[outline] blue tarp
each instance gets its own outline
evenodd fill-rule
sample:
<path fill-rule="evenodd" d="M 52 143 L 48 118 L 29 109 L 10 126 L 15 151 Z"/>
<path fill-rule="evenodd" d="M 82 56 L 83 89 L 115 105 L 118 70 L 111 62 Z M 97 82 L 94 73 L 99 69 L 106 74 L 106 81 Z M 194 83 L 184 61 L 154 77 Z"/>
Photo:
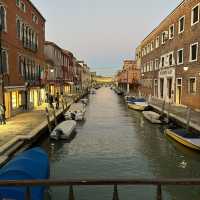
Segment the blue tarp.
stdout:
<path fill-rule="evenodd" d="M 3 167 L 0 171 L 0 180 L 27 180 L 48 179 L 49 177 L 49 165 L 48 156 L 41 148 L 37 147 L 26 151 L 22 153 L 14 158 Z M 25 192 L 25 187 L 0 187 L 0 199 L 7 198 L 7 199 L 20 200 L 24 200 Z M 32 200 L 42 200 L 44 195 L 44 189 L 46 188 L 39 186 L 41 187 L 31 187 L 31 196 Z"/>
<path fill-rule="evenodd" d="M 127 98 L 127 103 L 132 103 L 141 102 L 145 102 L 145 99 L 143 98 L 136 98 L 132 97 L 128 99 Z"/>

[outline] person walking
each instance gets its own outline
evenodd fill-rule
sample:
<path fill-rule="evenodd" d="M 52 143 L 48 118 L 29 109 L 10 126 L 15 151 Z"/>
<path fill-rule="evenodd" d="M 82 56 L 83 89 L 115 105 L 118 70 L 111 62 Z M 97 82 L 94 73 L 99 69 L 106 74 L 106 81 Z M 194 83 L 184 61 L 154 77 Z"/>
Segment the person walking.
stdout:
<path fill-rule="evenodd" d="M 59 93 L 57 91 L 55 99 L 56 105 L 56 109 L 59 109 Z"/>
<path fill-rule="evenodd" d="M 53 108 L 53 96 L 51 95 L 49 95 L 49 99 L 48 102 L 51 108 Z"/>
<path fill-rule="evenodd" d="M 3 125 L 1 124 L 6 124 L 5 115 L 5 106 L 1 104 L 0 105 L 0 124 Z"/>

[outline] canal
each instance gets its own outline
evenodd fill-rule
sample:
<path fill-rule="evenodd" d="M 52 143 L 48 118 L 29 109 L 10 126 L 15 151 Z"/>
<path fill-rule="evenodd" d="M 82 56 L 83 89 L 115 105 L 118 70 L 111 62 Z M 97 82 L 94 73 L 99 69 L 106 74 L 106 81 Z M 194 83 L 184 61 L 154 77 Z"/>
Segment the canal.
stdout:
<path fill-rule="evenodd" d="M 125 178 L 129 179 L 140 178 L 200 178 L 200 158 L 199 154 L 184 147 L 172 141 L 163 134 L 163 128 L 159 125 L 153 125 L 144 119 L 140 112 L 129 110 L 122 97 L 117 96 L 110 88 L 104 87 L 96 91 L 98 94 L 89 96 L 89 104 L 87 107 L 86 118 L 85 122 L 77 124 L 77 134 L 73 140 L 69 143 L 61 142 L 53 142 L 48 139 L 42 142 L 41 146 L 49 153 L 51 172 L 51 178 L 70 179 L 76 178 L 81 179 L 86 179 L 93 178 L 97 179 L 116 178 Z M 156 188 L 147 186 L 124 186 L 119 188 L 119 195 L 121 200 L 153 200 L 156 196 Z M 112 200 L 112 187 L 104 187 L 75 187 L 75 196 L 77 200 Z M 164 187 L 164 192 L 165 200 L 189 200 L 187 199 L 195 200 L 199 199 L 200 191 L 198 187 L 176 187 Z M 62 200 L 67 199 L 68 188 L 51 188 L 51 195 L 53 200 Z"/>

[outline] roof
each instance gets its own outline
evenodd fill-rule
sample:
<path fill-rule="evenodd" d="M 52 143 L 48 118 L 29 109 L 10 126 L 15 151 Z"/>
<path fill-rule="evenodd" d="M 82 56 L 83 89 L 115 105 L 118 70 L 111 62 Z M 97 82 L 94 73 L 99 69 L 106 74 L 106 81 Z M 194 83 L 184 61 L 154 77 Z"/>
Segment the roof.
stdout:
<path fill-rule="evenodd" d="M 27 0 L 36 11 L 42 18 L 45 22 L 46 20 L 39 10 L 37 8 L 31 1 L 32 0 Z"/>

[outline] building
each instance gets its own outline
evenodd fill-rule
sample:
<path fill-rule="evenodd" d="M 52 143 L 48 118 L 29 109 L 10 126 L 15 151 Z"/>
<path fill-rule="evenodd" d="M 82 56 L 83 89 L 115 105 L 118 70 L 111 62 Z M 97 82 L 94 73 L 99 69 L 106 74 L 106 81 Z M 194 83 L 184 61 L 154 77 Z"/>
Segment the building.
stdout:
<path fill-rule="evenodd" d="M 2 0 L 0 4 L 0 18 L 1 44 L 2 44 L 0 72 L 1 72 L 0 91 L 0 101 L 6 106 L 6 117 L 8 118 L 24 110 L 31 109 L 41 104 L 44 98 L 43 77 L 44 73 L 44 51 L 45 29 L 45 19 L 37 9 L 31 2 L 30 0 L 18 0 L 14 1 L 6 0 Z"/>
<path fill-rule="evenodd" d="M 200 0 L 184 0 L 142 41 L 140 45 L 141 51 L 141 64 L 142 82 L 141 93 L 146 96 L 150 95 L 156 98 L 179 105 L 183 105 L 199 109 L 200 107 L 200 53 L 199 49 L 200 39 L 199 35 L 200 27 Z"/>
<path fill-rule="evenodd" d="M 124 60 L 124 62 L 122 70 L 118 72 L 117 76 L 116 77 L 118 87 L 122 90 L 127 93 L 132 93 L 137 94 L 138 92 L 139 85 L 140 73 L 140 69 L 137 65 L 137 62 L 133 60 Z"/>

